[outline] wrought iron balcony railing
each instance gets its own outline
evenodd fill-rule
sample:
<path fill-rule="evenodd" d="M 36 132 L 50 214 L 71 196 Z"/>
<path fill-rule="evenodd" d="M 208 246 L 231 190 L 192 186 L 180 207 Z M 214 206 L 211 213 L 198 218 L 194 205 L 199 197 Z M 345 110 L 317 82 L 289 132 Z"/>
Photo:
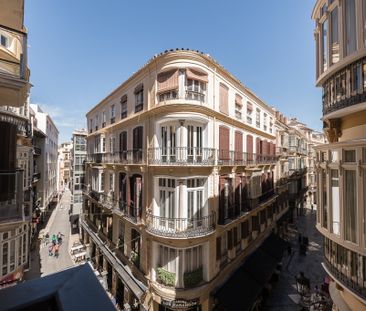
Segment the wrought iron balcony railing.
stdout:
<path fill-rule="evenodd" d="M 189 147 L 172 147 L 166 148 L 152 148 L 148 149 L 148 160 L 150 164 L 169 165 L 214 165 L 215 161 L 215 149 L 211 148 Z"/>
<path fill-rule="evenodd" d="M 133 149 L 135 150 L 117 151 L 119 152 L 107 153 L 99 153 L 89 154 L 87 158 L 88 162 L 100 163 L 109 164 L 107 163 L 114 164 L 142 164 L 144 161 L 144 154 L 142 149 Z"/>
<path fill-rule="evenodd" d="M 254 165 L 273 164 L 277 162 L 277 157 L 273 155 L 264 155 L 260 154 L 243 152 L 239 152 L 227 150 L 218 150 L 217 153 L 218 165 Z"/>
<path fill-rule="evenodd" d="M 213 214 L 197 218 L 172 218 L 156 216 L 148 213 L 147 218 L 147 230 L 153 234 L 165 237 L 173 237 L 180 238 L 195 237 L 199 236 L 206 235 L 213 231 L 215 227 L 215 218 Z"/>
<path fill-rule="evenodd" d="M 358 296 L 363 297 L 361 298 L 366 299 L 366 288 L 355 281 L 350 277 L 344 274 L 339 270 L 325 257 L 324 258 L 324 263 L 323 263 L 325 266 L 333 276 L 335 278 L 340 282 L 346 287 L 353 292 Z"/>

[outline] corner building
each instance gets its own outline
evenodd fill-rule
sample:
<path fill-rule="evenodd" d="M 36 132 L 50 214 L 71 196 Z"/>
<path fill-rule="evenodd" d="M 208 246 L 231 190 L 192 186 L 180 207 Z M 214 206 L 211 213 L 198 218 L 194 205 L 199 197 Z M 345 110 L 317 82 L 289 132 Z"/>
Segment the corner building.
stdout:
<path fill-rule="evenodd" d="M 366 310 L 366 238 L 365 234 L 366 202 L 366 43 L 366 1 L 362 0 L 330 1 L 316 1 L 312 17 L 316 24 L 315 32 L 317 61 L 316 66 L 317 79 L 315 84 L 322 88 L 324 130 L 330 143 L 317 147 L 317 175 L 318 203 L 317 228 L 324 236 L 324 267 L 331 279 L 329 291 L 334 303 L 334 310 Z"/>
<path fill-rule="evenodd" d="M 246 257 L 255 250 L 276 227 L 276 223 L 289 208 L 285 198 L 286 188 L 281 183 L 281 204 L 276 203 L 278 197 L 273 177 L 276 160 L 274 111 L 208 55 L 196 51 L 176 49 L 155 56 L 132 76 L 87 113 L 88 122 L 86 180 L 81 233 L 93 262 L 102 272 L 107 286 L 116 297 L 120 305 L 128 303 L 132 308 L 152 310 L 212 310 L 217 303 L 215 293 L 241 265 Z"/>

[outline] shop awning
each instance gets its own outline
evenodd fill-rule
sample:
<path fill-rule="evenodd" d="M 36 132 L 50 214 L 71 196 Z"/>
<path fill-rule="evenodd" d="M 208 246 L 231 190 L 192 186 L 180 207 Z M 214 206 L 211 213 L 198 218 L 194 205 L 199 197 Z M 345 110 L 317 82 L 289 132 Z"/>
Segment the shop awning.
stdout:
<path fill-rule="evenodd" d="M 273 257 L 278 261 L 282 260 L 283 252 L 287 249 L 288 243 L 273 233 L 263 242 L 263 243 L 261 247 L 265 252 Z"/>
<path fill-rule="evenodd" d="M 249 276 L 244 270 L 245 269 L 240 268 L 215 294 L 215 303 L 216 307 L 215 310 L 235 311 L 238 310 L 247 310 L 255 303 L 256 299 L 260 294 L 263 287 L 254 279 Z"/>
<path fill-rule="evenodd" d="M 219 311 L 223 310 L 227 311 L 236 310 L 250 310 L 253 305 L 256 301 L 265 286 L 270 280 L 276 268 L 277 264 L 281 259 L 287 243 L 272 233 L 262 244 L 260 247 L 247 257 L 240 268 L 234 272 L 227 282 L 214 292 L 215 302 L 216 307 L 215 310 Z"/>

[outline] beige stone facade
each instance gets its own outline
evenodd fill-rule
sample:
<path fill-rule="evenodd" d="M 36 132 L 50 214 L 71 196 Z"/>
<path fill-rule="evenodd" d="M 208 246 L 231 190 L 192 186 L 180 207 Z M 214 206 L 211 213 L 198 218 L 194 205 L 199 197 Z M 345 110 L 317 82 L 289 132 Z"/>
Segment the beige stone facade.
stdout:
<path fill-rule="evenodd" d="M 120 302 L 153 310 L 212 310 L 215 306 L 215 293 L 241 265 L 248 254 L 252 253 L 273 230 L 277 230 L 277 222 L 288 210 L 287 194 L 288 188 L 287 181 L 275 182 L 274 170 L 276 163 L 276 141 L 275 112 L 233 76 L 206 54 L 194 51 L 176 49 L 155 56 L 137 72 L 87 113 L 88 131 L 87 142 L 88 154 L 86 172 L 85 198 L 81 223 L 82 235 L 92 260 L 105 277 L 105 284 Z"/>
<path fill-rule="evenodd" d="M 316 66 L 317 78 L 316 85 L 323 88 L 323 115 L 324 129 L 330 143 L 316 148 L 317 156 L 318 209 L 317 220 L 317 228 L 324 236 L 324 267 L 331 278 L 330 293 L 334 303 L 334 310 L 366 310 L 366 254 L 365 250 L 366 242 L 365 232 L 366 190 L 366 39 L 366 1 L 360 0 L 334 1 L 323 1 L 316 1 L 312 16 L 316 24 L 315 34 L 317 62 Z"/>

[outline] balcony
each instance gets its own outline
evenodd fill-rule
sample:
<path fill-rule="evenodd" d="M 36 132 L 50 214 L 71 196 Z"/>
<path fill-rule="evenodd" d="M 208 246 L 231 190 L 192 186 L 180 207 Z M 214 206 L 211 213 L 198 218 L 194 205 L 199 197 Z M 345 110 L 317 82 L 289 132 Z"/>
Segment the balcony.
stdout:
<path fill-rule="evenodd" d="M 144 162 L 144 154 L 142 150 L 140 149 L 136 149 L 134 150 L 130 150 L 111 153 L 99 153 L 89 154 L 87 157 L 87 161 L 90 162 L 99 164 L 143 164 Z"/>
<path fill-rule="evenodd" d="M 35 172 L 34 174 L 33 172 L 32 182 L 34 182 L 34 183 L 40 180 L 41 176 L 41 173 L 39 172 Z"/>
<path fill-rule="evenodd" d="M 23 212 L 24 195 L 23 190 L 23 171 L 17 170 L 11 171 L 0 171 L 0 222 L 22 221 L 24 217 Z"/>
<path fill-rule="evenodd" d="M 272 155 L 264 155 L 252 153 L 231 151 L 229 150 L 217 150 L 217 157 L 218 165 L 226 165 L 230 166 L 245 165 L 256 165 L 275 164 L 277 160 L 277 157 Z"/>
<path fill-rule="evenodd" d="M 171 218 L 156 216 L 148 213 L 147 218 L 147 231 L 155 235 L 172 238 L 182 238 L 197 237 L 206 235 L 210 233 L 214 230 L 215 226 L 215 219 L 213 214 L 199 218 Z"/>
<path fill-rule="evenodd" d="M 354 73 L 352 71 L 358 71 L 357 66 L 362 69 L 366 58 L 364 57 L 343 68 L 331 76 L 322 86 L 323 90 L 323 94 L 322 98 L 323 102 L 323 116 L 328 114 L 345 108 L 352 107 L 358 104 L 366 102 L 366 89 L 363 85 L 363 83 L 358 83 L 358 79 L 363 79 L 359 76 L 353 79 L 349 79 L 348 76 L 353 78 Z"/>
<path fill-rule="evenodd" d="M 36 156 L 40 156 L 41 154 L 41 148 L 37 147 L 34 146 L 33 149 L 33 155 Z"/>
<path fill-rule="evenodd" d="M 355 281 L 350 277 L 344 274 L 340 271 L 325 257 L 324 256 L 324 260 L 323 267 L 324 265 L 326 271 L 335 279 L 345 287 L 363 299 L 366 300 L 366 288 Z"/>
<path fill-rule="evenodd" d="M 0 121 L 3 122 L 9 123 L 15 125 L 17 128 L 17 134 L 28 137 L 31 136 L 31 129 L 30 124 L 27 118 L 19 114 L 17 109 L 13 107 L 7 106 L 0 106 Z"/>
<path fill-rule="evenodd" d="M 215 165 L 215 149 L 209 148 L 187 147 L 173 147 L 171 148 L 148 148 L 148 156 L 149 164 L 158 165 Z"/>

